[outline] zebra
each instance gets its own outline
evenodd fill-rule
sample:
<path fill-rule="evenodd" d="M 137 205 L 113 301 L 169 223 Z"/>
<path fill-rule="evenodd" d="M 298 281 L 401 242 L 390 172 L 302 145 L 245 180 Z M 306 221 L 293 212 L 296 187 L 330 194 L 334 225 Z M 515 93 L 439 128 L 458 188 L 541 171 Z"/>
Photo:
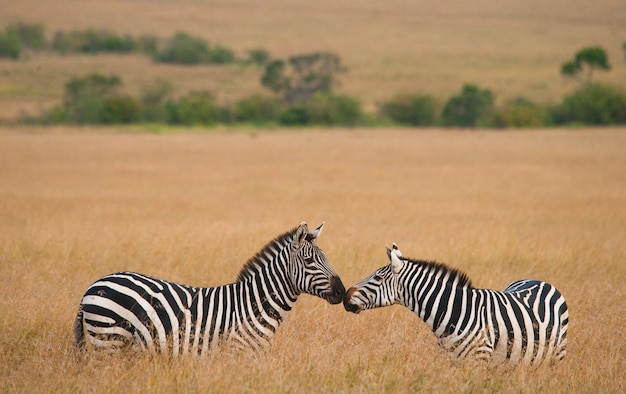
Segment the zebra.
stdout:
<path fill-rule="evenodd" d="M 566 351 L 568 319 L 568 309 L 564 298 L 556 288 L 548 283 L 535 280 L 517 280 L 501 291 L 474 288 L 467 274 L 440 263 L 404 258 L 395 243 L 392 249 L 386 248 L 390 264 L 379 268 L 366 278 L 348 289 L 344 301 L 346 311 L 358 314 L 361 310 L 399 304 L 411 309 L 429 326 L 437 337 L 440 348 L 451 353 L 453 357 L 460 360 L 466 357 L 502 364 L 514 365 L 521 363 L 528 365 L 539 365 L 546 360 L 552 362 L 564 359 Z"/>
<path fill-rule="evenodd" d="M 345 288 L 340 278 L 328 264 L 326 255 L 316 244 L 325 223 L 309 233 L 306 222 L 302 222 L 299 226 L 277 237 L 265 246 L 244 265 L 234 283 L 213 287 L 193 287 L 175 283 L 132 272 L 120 272 L 105 276 L 93 283 L 84 294 L 74 324 L 75 345 L 79 348 L 87 348 L 97 351 L 112 351 L 128 347 L 160 353 L 168 353 L 176 357 L 182 354 L 210 354 L 228 344 L 236 349 L 259 350 L 268 346 L 278 327 L 292 308 L 301 293 L 308 293 L 324 299 L 331 304 L 340 304 L 344 298 Z"/>

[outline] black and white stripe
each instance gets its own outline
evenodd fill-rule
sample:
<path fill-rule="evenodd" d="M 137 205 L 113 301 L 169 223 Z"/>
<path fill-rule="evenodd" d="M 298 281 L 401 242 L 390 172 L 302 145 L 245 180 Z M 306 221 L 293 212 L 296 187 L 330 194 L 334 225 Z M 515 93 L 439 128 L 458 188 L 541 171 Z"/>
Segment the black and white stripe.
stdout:
<path fill-rule="evenodd" d="M 120 272 L 103 277 L 90 286 L 83 296 L 74 327 L 76 345 L 102 350 L 132 346 L 159 352 L 170 352 L 175 356 L 188 353 L 205 354 L 225 343 L 241 348 L 256 350 L 267 345 L 301 293 L 308 293 L 322 298 L 333 304 L 341 303 L 345 290 L 339 277 L 328 264 L 326 255 L 315 243 L 324 225 L 309 233 L 306 223 L 274 239 L 244 265 L 236 282 L 223 286 L 202 288 L 182 285 L 131 272 Z"/>
<path fill-rule="evenodd" d="M 403 257 L 394 243 L 392 250 L 386 249 L 391 263 L 380 268 L 365 279 L 347 290 L 344 306 L 347 311 L 357 313 L 364 310 L 396 304 L 404 305 L 416 313 L 435 333 L 441 347 L 460 359 L 470 357 L 500 362 L 532 364 L 537 365 L 546 360 L 560 360 L 565 356 L 568 321 L 568 309 L 564 298 L 555 287 L 545 282 L 533 280 L 521 280 L 512 283 L 503 291 L 474 288 L 466 274 L 438 263 L 414 260 Z"/>

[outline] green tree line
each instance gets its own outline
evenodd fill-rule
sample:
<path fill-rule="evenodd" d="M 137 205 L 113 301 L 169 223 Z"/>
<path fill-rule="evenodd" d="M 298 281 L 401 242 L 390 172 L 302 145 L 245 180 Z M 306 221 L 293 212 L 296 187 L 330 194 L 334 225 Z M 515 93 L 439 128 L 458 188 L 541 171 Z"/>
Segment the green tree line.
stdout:
<path fill-rule="evenodd" d="M 241 61 L 265 66 L 259 83 L 268 90 L 267 94 L 246 97 L 228 105 L 220 105 L 213 93 L 208 91 L 192 91 L 181 97 L 173 98 L 171 86 L 167 81 L 157 81 L 135 97 L 124 92 L 120 76 L 94 74 L 73 78 L 66 83 L 62 104 L 40 116 L 23 118 L 23 122 L 84 124 L 157 123 L 176 125 L 197 125 L 238 124 L 304 126 L 312 125 L 339 126 L 405 125 L 415 127 L 489 127 L 516 128 L 564 125 L 601 125 L 626 124 L 626 93 L 623 89 L 593 82 L 592 77 L 595 70 L 610 71 L 607 53 L 600 47 L 584 48 L 575 54 L 574 58 L 561 66 L 561 75 L 579 81 L 578 88 L 556 105 L 541 105 L 521 96 L 496 107 L 494 93 L 473 84 L 465 84 L 460 91 L 442 103 L 430 95 L 401 93 L 379 104 L 375 114 L 365 114 L 358 99 L 334 93 L 339 76 L 347 72 L 338 55 L 326 51 L 292 56 L 287 59 L 272 59 L 266 50 L 256 49 L 248 52 L 248 59 L 238 60 L 229 49 L 180 32 L 162 44 L 149 35 L 136 38 L 91 29 L 56 33 L 51 43 L 45 42 L 43 26 L 18 23 L 8 26 L 0 37 L 0 57 L 17 58 L 22 47 L 38 50 L 49 48 L 64 53 L 132 52 L 141 51 L 151 55 L 155 61 L 184 64 L 224 64 Z"/>

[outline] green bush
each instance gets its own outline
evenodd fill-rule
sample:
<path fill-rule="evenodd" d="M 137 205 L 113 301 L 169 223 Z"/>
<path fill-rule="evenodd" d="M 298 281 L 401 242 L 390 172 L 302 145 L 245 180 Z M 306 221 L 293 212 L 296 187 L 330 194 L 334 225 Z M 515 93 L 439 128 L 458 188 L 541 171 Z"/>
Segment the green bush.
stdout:
<path fill-rule="evenodd" d="M 67 122 L 67 117 L 65 109 L 63 106 L 55 106 L 42 116 L 38 121 L 39 123 L 46 124 L 62 124 Z"/>
<path fill-rule="evenodd" d="M 233 51 L 225 47 L 219 45 L 209 49 L 209 63 L 220 64 L 225 64 L 234 62 L 235 58 Z"/>
<path fill-rule="evenodd" d="M 447 126 L 471 127 L 482 126 L 491 126 L 494 112 L 493 95 L 490 90 L 483 90 L 474 85 L 465 84 L 460 95 L 451 97 L 443 108 L 442 117 L 443 124 Z"/>
<path fill-rule="evenodd" d="M 123 94 L 106 97 L 103 101 L 103 114 L 102 121 L 109 124 L 132 123 L 138 122 L 140 120 L 141 108 L 137 100 L 130 96 Z"/>
<path fill-rule="evenodd" d="M 69 123 L 82 124 L 96 124 L 105 123 L 104 116 L 104 99 L 97 97 L 86 97 L 70 106 L 66 106 L 66 119 Z"/>
<path fill-rule="evenodd" d="M 268 51 L 264 49 L 260 48 L 256 49 L 255 49 L 248 51 L 249 59 L 247 62 L 253 64 L 262 66 L 268 64 L 270 60 L 270 55 Z"/>
<path fill-rule="evenodd" d="M 344 126 L 353 126 L 359 123 L 362 118 L 362 113 L 360 103 L 355 99 L 349 96 L 333 95 L 329 95 L 317 94 L 311 103 L 307 105 L 308 109 L 310 123 L 331 126 L 337 125 Z"/>
<path fill-rule="evenodd" d="M 172 100 L 167 103 L 166 107 L 168 122 L 172 124 L 193 125 L 201 124 L 204 125 L 210 125 L 218 123 L 221 120 L 223 111 L 215 103 L 213 96 L 210 92 L 202 91 L 198 92 L 193 92 L 177 100 Z"/>
<path fill-rule="evenodd" d="M 521 97 L 506 103 L 496 116 L 496 125 L 500 127 L 511 128 L 529 128 L 546 126 L 551 124 L 550 114 L 547 108 L 536 104 L 524 98 Z"/>
<path fill-rule="evenodd" d="M 54 36 L 52 44 L 53 50 L 63 53 L 88 53 L 111 52 L 125 53 L 134 51 L 140 48 L 138 44 L 130 35 L 120 36 L 114 33 L 103 31 L 97 31 L 93 29 L 87 29 L 82 31 L 73 31 L 67 32 L 61 31 L 57 31 Z"/>
<path fill-rule="evenodd" d="M 63 107 L 65 111 L 65 118 L 68 122 L 81 124 L 102 123 L 107 123 L 107 118 L 105 103 L 107 99 L 117 94 L 117 90 L 122 84 L 121 80 L 116 76 L 111 76 L 107 77 L 99 74 L 92 74 L 82 78 L 75 78 L 66 83 L 65 88 Z"/>
<path fill-rule="evenodd" d="M 301 126 L 310 124 L 310 114 L 307 108 L 303 106 L 289 106 L 280 114 L 279 121 L 281 124 L 289 126 Z"/>
<path fill-rule="evenodd" d="M 364 116 L 361 110 L 360 103 L 354 98 L 347 96 L 340 96 L 324 94 L 316 94 L 311 102 L 286 107 L 280 115 L 279 119 L 279 123 L 284 125 L 291 126 L 319 125 L 330 126 L 354 126 L 364 121 Z"/>
<path fill-rule="evenodd" d="M 251 123 L 255 124 L 273 122 L 277 120 L 280 112 L 280 103 L 278 99 L 272 97 L 268 97 L 260 95 L 255 95 L 250 97 L 244 98 L 236 102 L 233 107 L 233 117 L 235 121 Z"/>
<path fill-rule="evenodd" d="M 158 47 L 159 41 L 157 37 L 152 35 L 142 35 L 136 40 L 138 48 L 144 53 L 153 56 L 158 52 Z"/>
<path fill-rule="evenodd" d="M 62 31 L 57 31 L 54 35 L 52 43 L 52 49 L 56 51 L 60 52 L 64 54 L 70 52 L 73 46 L 71 40 L 70 34 Z"/>
<path fill-rule="evenodd" d="M 12 33 L 5 33 L 0 35 L 0 58 L 18 59 L 20 55 L 22 47 L 22 43 L 17 35 Z"/>
<path fill-rule="evenodd" d="M 43 24 L 28 24 L 19 22 L 8 26 L 6 30 L 7 34 L 12 34 L 16 35 L 24 46 L 34 49 L 40 49 L 44 47 L 46 43 Z"/>
<path fill-rule="evenodd" d="M 380 115 L 387 117 L 397 123 L 415 126 L 430 126 L 436 124 L 437 112 L 437 108 L 435 100 L 431 96 L 423 95 L 398 94 L 389 101 L 382 104 L 379 110 Z"/>
<path fill-rule="evenodd" d="M 172 90 L 172 86 L 169 82 L 161 80 L 157 80 L 153 85 L 146 88 L 142 93 L 140 99 L 142 111 L 141 116 L 141 120 L 145 122 L 163 122 L 167 121 L 167 112 L 165 106 L 165 100 L 170 94 Z"/>
<path fill-rule="evenodd" d="M 560 105 L 553 109 L 553 117 L 556 123 L 561 124 L 580 124 L 599 125 L 626 124 L 626 92 L 610 85 L 595 84 L 588 84 L 584 86 L 570 95 L 565 97 Z"/>
<path fill-rule="evenodd" d="M 132 52 L 138 49 L 138 45 L 135 41 L 130 35 L 120 36 L 113 34 L 103 34 L 99 43 L 98 51 L 109 52 L 116 52 L 121 53 Z"/>
<path fill-rule="evenodd" d="M 210 48 L 208 43 L 200 38 L 196 38 L 182 32 L 177 32 L 166 44 L 165 48 L 154 55 L 154 60 L 158 62 L 189 65 L 210 63 L 221 64 L 233 62 L 235 58 L 232 51 L 224 47 L 218 46 L 212 49 Z"/>

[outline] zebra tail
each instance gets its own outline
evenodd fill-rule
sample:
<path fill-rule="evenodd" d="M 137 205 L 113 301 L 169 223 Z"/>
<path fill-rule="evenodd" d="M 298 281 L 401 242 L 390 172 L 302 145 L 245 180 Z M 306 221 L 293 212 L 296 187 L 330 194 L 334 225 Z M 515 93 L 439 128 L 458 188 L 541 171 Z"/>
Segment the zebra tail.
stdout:
<path fill-rule="evenodd" d="M 83 319 L 83 311 L 82 304 L 79 308 L 74 324 L 73 330 L 74 334 L 74 345 L 77 347 L 84 347 L 86 343 L 85 338 Z"/>

